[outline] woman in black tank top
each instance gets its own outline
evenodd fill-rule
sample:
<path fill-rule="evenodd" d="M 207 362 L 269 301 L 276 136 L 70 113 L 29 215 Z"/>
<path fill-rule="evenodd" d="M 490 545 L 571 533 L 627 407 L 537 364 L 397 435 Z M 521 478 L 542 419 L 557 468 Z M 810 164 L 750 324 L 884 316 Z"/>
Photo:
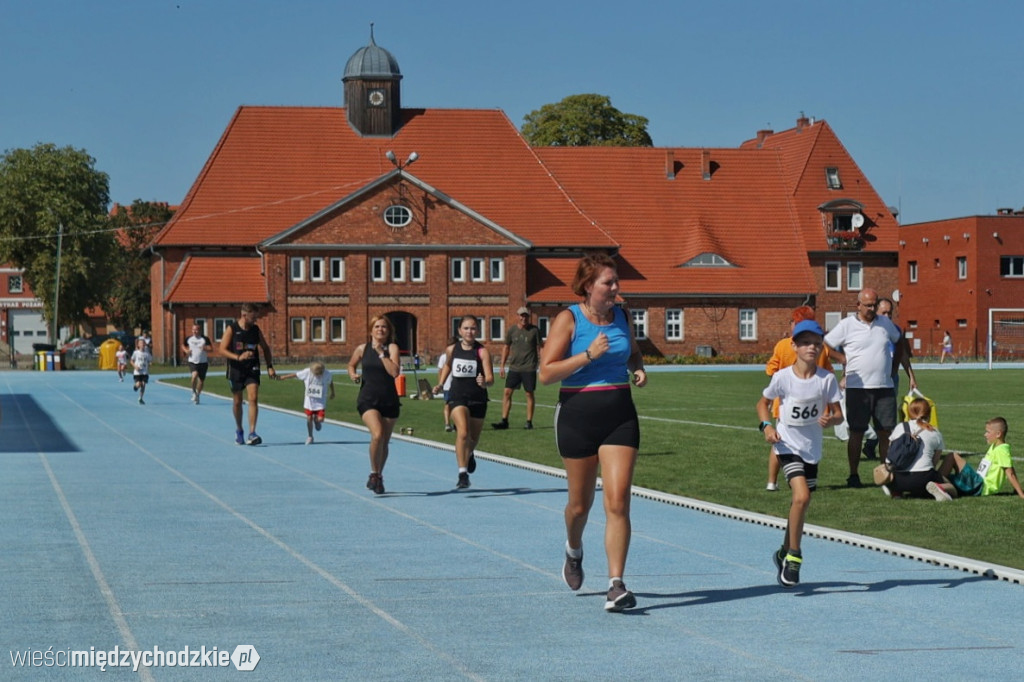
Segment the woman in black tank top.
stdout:
<path fill-rule="evenodd" d="M 380 315 L 372 318 L 370 324 L 370 340 L 356 348 L 348 364 L 348 373 L 351 380 L 361 385 L 357 400 L 357 408 L 364 423 L 369 430 L 371 439 L 369 447 L 370 471 L 367 488 L 380 495 L 385 492 L 382 474 L 389 452 L 389 442 L 399 415 L 399 398 L 395 385 L 395 379 L 400 373 L 400 360 L 398 344 L 393 343 L 394 329 L 388 317 Z M 357 367 L 362 364 L 362 376 L 357 375 Z"/>
<path fill-rule="evenodd" d="M 478 442 L 486 413 L 488 397 L 486 388 L 494 382 L 490 353 L 477 339 L 479 321 L 475 316 L 467 315 L 461 319 L 459 330 L 459 341 L 446 349 L 446 362 L 440 371 L 438 382 L 432 391 L 436 394 L 441 391 L 448 375 L 453 377 L 449 393 L 449 402 L 451 409 L 451 417 L 457 431 L 456 444 L 456 454 L 459 473 L 456 488 L 469 488 L 469 474 L 475 471 L 476 462 L 473 453 Z"/>

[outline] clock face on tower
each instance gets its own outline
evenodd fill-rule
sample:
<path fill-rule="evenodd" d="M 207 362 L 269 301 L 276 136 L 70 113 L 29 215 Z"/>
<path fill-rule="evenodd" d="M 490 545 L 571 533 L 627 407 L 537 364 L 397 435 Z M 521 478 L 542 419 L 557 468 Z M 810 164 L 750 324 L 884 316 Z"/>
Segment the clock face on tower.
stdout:
<path fill-rule="evenodd" d="M 385 102 L 385 94 L 383 89 L 371 89 L 368 93 L 368 102 L 371 107 L 382 107 Z"/>

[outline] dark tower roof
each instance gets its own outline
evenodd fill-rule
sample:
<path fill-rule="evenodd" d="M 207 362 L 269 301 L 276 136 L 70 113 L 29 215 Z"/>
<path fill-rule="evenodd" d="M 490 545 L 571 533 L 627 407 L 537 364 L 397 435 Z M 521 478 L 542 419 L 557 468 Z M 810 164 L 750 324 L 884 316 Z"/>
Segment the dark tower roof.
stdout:
<path fill-rule="evenodd" d="M 342 80 L 346 81 L 350 79 L 373 79 L 377 80 L 386 79 L 400 80 L 402 78 L 397 61 L 391 53 L 375 44 L 373 34 L 373 27 L 371 23 L 371 30 L 370 41 L 368 45 L 356 51 L 347 62 Z"/>

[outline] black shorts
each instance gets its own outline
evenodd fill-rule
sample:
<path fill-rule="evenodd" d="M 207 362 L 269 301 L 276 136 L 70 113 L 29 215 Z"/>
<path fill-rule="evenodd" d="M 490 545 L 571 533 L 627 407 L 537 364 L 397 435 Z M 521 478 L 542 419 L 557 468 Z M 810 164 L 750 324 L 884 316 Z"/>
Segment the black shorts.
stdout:
<path fill-rule="evenodd" d="M 238 393 L 244 391 L 248 385 L 254 384 L 258 386 L 260 383 L 260 377 L 259 373 L 252 374 L 228 376 L 229 387 L 232 393 Z"/>
<path fill-rule="evenodd" d="M 511 370 L 506 374 L 505 389 L 515 390 L 521 386 L 525 391 L 531 393 L 535 392 L 537 376 L 535 371 L 523 372 Z"/>
<path fill-rule="evenodd" d="M 148 384 L 149 374 L 135 374 L 133 376 L 135 382 L 143 384 Z"/>
<path fill-rule="evenodd" d="M 209 367 L 209 363 L 196 363 L 188 362 L 190 373 L 196 374 L 200 380 L 205 380 Z"/>
<path fill-rule="evenodd" d="M 469 416 L 474 419 L 484 419 L 486 416 L 488 404 L 480 402 L 469 402 L 464 400 L 456 399 L 449 401 L 450 408 L 453 410 L 458 407 L 462 406 L 467 408 L 469 412 Z"/>
<path fill-rule="evenodd" d="M 817 463 L 812 464 L 807 462 L 797 455 L 791 454 L 783 454 L 775 453 L 780 463 L 781 468 L 788 481 L 796 477 L 804 477 L 811 492 L 816 490 L 818 467 Z"/>
<path fill-rule="evenodd" d="M 606 445 L 624 446 L 639 449 L 640 440 L 638 416 L 629 389 L 615 389 L 609 390 L 570 392 L 562 392 L 555 413 L 556 446 L 561 458 L 580 459 L 596 455 L 600 447 Z"/>
<path fill-rule="evenodd" d="M 929 482 L 942 483 L 944 479 L 935 469 L 925 471 L 913 472 L 897 471 L 893 472 L 893 480 L 888 486 L 893 495 L 902 494 L 931 499 L 932 495 L 927 491 L 926 487 Z"/>
<path fill-rule="evenodd" d="M 865 389 L 861 388 L 847 388 L 845 396 L 847 420 L 850 432 L 863 433 L 867 430 L 869 423 L 873 422 L 876 431 L 892 432 L 897 422 L 895 391 L 890 388 Z"/>
<path fill-rule="evenodd" d="M 390 419 L 398 419 L 400 412 L 400 403 L 396 401 L 385 401 L 370 397 L 357 399 L 357 410 L 360 416 L 370 410 L 377 410 L 383 418 Z"/>

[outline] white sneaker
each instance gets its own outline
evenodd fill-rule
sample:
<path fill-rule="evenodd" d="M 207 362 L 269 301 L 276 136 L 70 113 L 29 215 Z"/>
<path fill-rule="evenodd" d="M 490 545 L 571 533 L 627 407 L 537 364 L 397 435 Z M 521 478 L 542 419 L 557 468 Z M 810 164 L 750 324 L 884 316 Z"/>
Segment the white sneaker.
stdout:
<path fill-rule="evenodd" d="M 305 445 L 309 445 L 313 443 L 315 441 L 314 440 L 312 436 L 309 436 L 305 441 Z"/>
<path fill-rule="evenodd" d="M 766 488 L 764 488 L 768 491 L 778 491 L 779 489 L 777 483 L 774 483 L 770 482 L 766 484 Z"/>
<path fill-rule="evenodd" d="M 892 496 L 891 490 L 887 487 L 889 486 L 883 484 L 880 487 L 882 491 L 885 496 L 891 498 Z"/>
<path fill-rule="evenodd" d="M 193 402 L 197 402 L 197 395 L 195 391 L 192 391 L 191 397 L 191 401 Z"/>
<path fill-rule="evenodd" d="M 941 486 L 933 481 L 927 483 L 926 487 L 926 491 L 932 495 L 937 502 L 952 501 L 952 496 L 947 493 Z"/>

